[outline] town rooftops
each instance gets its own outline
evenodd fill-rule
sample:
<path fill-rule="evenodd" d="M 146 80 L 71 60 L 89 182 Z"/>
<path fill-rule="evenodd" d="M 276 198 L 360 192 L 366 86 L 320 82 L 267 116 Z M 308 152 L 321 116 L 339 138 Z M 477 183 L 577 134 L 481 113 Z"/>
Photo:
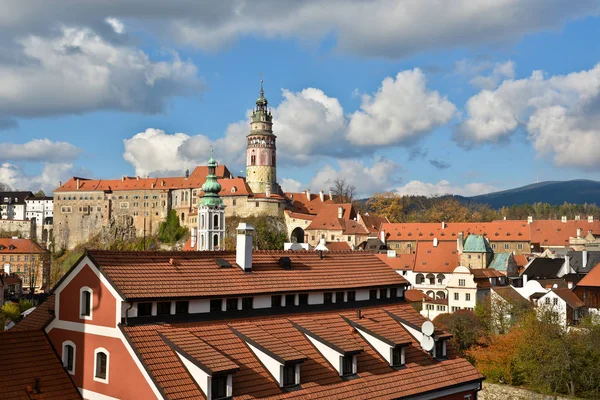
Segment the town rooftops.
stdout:
<path fill-rule="evenodd" d="M 508 262 L 510 258 L 512 255 L 512 253 L 494 253 L 494 256 L 489 266 L 491 268 L 493 268 L 498 271 L 507 271 L 508 266 Z"/>
<path fill-rule="evenodd" d="M 533 260 L 529 265 L 522 273 L 522 275 L 527 275 L 527 280 L 536 279 L 536 280 L 543 279 L 548 279 L 557 278 L 559 272 L 565 263 L 565 259 L 561 258 L 552 258 L 538 257 Z"/>
<path fill-rule="evenodd" d="M 560 220 L 535 220 L 530 225 L 530 239 L 531 243 L 536 243 L 543 247 L 557 246 L 558 247 L 569 246 L 571 237 L 577 237 L 577 229 L 581 229 L 585 235 L 590 231 L 596 234 L 600 233 L 600 221 L 596 220 L 589 222 L 586 220 L 570 220 L 563 222 Z"/>
<path fill-rule="evenodd" d="M 0 192 L 0 204 L 7 205 L 7 204 L 18 205 L 22 205 L 27 204 L 25 200 L 29 197 L 34 197 L 33 192 L 21 191 L 15 191 L 13 192 Z"/>
<path fill-rule="evenodd" d="M 232 374 L 232 397 L 237 399 L 282 398 L 340 399 L 401 398 L 426 394 L 435 398 L 437 391 L 464 384 L 477 384 L 484 378 L 468 361 L 457 356 L 457 351 L 450 342 L 447 346 L 447 359 L 435 359 L 421 348 L 419 343 L 395 317 L 400 317 L 412 326 L 420 326 L 426 320 L 406 302 L 385 306 L 363 307 L 359 317 L 356 309 L 277 316 L 179 324 L 127 326 L 123 330 L 143 364 L 155 381 L 166 399 L 193 398 L 205 398 L 200 389 L 186 369 L 185 365 L 163 339 L 173 333 L 191 335 L 209 345 L 240 368 Z M 250 346 L 260 349 L 269 356 L 280 358 L 279 362 L 288 360 L 303 361 L 300 367 L 300 385 L 294 390 L 283 390 Z M 335 368 L 318 349 L 316 345 L 336 348 L 357 355 L 357 374 L 351 379 L 343 379 Z M 365 333 L 375 337 L 389 346 L 398 344 L 405 347 L 405 367 L 393 368 L 366 338 Z M 449 338 L 444 332 L 436 331 L 436 337 Z M 197 362 L 201 364 L 203 360 L 198 357 Z"/>
<path fill-rule="evenodd" d="M 236 266 L 236 252 L 137 252 L 128 252 L 89 250 L 86 254 L 115 287 L 125 299 L 178 298 L 205 298 L 219 296 L 246 295 L 341 289 L 353 289 L 379 287 L 394 285 L 403 286 L 407 285 L 407 281 L 391 269 L 374 255 L 367 252 L 326 252 L 321 260 L 319 253 L 312 251 L 253 251 L 252 256 L 252 272 L 245 272 Z M 280 266 L 281 257 L 288 257 L 291 262 L 290 269 L 285 269 Z M 217 259 L 224 260 L 231 268 L 223 268 Z"/>
<path fill-rule="evenodd" d="M 289 192 L 284 194 L 286 198 L 288 198 L 292 205 L 292 212 L 301 214 L 305 214 L 316 215 L 319 211 L 323 204 L 333 204 L 333 202 L 329 195 L 323 194 L 321 199 L 320 193 L 316 194 L 308 194 L 305 192 L 295 193 Z"/>
<path fill-rule="evenodd" d="M 432 241 L 418 243 L 416 251 L 416 257 L 414 271 L 417 272 L 436 272 L 451 273 L 459 264 L 458 256 L 456 246 L 456 242 L 438 242 L 436 247 Z"/>
<path fill-rule="evenodd" d="M 569 266 L 573 268 L 576 272 L 581 273 L 585 273 L 589 272 L 592 268 L 600 262 L 600 251 L 570 251 L 566 254 L 569 258 Z M 584 266 L 584 252 L 586 261 Z"/>
<path fill-rule="evenodd" d="M 583 276 L 583 278 L 577 283 L 577 286 L 590 287 L 600 287 L 600 268 L 597 263 L 584 278 Z"/>
<path fill-rule="evenodd" d="M 398 254 L 394 257 L 390 257 L 386 254 L 379 253 L 375 255 L 390 267 L 395 270 L 413 270 L 415 265 L 416 254 L 412 253 L 408 254 Z"/>
<path fill-rule="evenodd" d="M 519 292 L 509 285 L 510 286 L 498 286 L 491 288 L 494 292 L 507 302 L 517 304 L 530 304 Z"/>
<path fill-rule="evenodd" d="M 572 308 L 576 309 L 586 306 L 577 296 L 573 291 L 567 288 L 556 288 L 551 290 L 563 300 Z"/>
<path fill-rule="evenodd" d="M 488 238 L 492 241 L 529 241 L 529 227 L 526 221 L 516 220 L 501 220 L 483 223 L 415 223 L 383 223 L 381 228 L 386 234 L 387 240 L 392 241 L 426 241 L 435 238 L 441 241 L 456 241 L 460 232 L 463 232 L 465 237 L 472 234 L 482 235 Z"/>
<path fill-rule="evenodd" d="M 32 253 L 36 254 L 41 253 L 48 253 L 48 251 L 44 249 L 37 244 L 33 241 L 29 239 L 20 239 L 4 238 L 0 238 L 0 254 L 23 254 Z"/>
<path fill-rule="evenodd" d="M 2 357 L 0 364 L 0 397 L 7 399 L 40 400 L 49 399 L 81 399 L 79 392 L 67 373 L 45 334 L 41 329 L 32 330 L 0 332 L 0 353 Z M 36 390 L 36 378 L 39 382 Z"/>
<path fill-rule="evenodd" d="M 483 235 L 475 234 L 469 234 L 464 243 L 463 248 L 463 253 L 494 253 L 491 247 L 486 239 Z"/>
<path fill-rule="evenodd" d="M 54 319 L 55 301 L 55 296 L 53 293 L 33 311 L 15 325 L 10 331 L 39 330 L 44 328 Z"/>
<path fill-rule="evenodd" d="M 423 292 L 421 290 L 413 289 L 409 289 L 404 292 L 404 296 L 406 300 L 407 301 L 411 303 L 416 302 L 421 302 L 424 300 L 428 300 L 426 301 L 433 300 L 433 299 L 428 296 Z"/>

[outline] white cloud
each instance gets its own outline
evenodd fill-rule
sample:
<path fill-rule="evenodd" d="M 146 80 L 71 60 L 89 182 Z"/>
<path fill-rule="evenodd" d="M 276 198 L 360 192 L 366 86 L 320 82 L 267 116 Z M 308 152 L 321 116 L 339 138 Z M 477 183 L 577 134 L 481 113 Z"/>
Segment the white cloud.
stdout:
<path fill-rule="evenodd" d="M 373 159 L 370 165 L 366 165 L 363 161 L 347 159 L 345 160 L 338 160 L 338 169 L 331 165 L 327 165 L 318 172 L 315 177 L 311 180 L 310 187 L 316 190 L 321 190 L 328 191 L 333 185 L 334 181 L 338 179 L 345 180 L 347 184 L 355 186 L 357 196 L 369 196 L 375 192 L 386 191 L 398 183 L 398 171 L 400 166 L 390 160 L 380 157 Z"/>
<path fill-rule="evenodd" d="M 130 0 L 126 1 L 96 0 L 73 7 L 71 0 L 5 0 L 0 18 L 0 27 L 9 32 L 21 32 L 26 29 L 43 29 L 59 20 L 79 26 L 96 24 L 108 17 L 131 21 L 139 28 L 176 41 L 205 49 L 218 49 L 240 37 L 253 36 L 286 38 L 291 37 L 317 41 L 329 35 L 336 37 L 338 48 L 348 53 L 389 58 L 401 58 L 432 49 L 459 47 L 516 40 L 524 34 L 557 28 L 576 18 L 597 14 L 599 7 L 596 0 L 507 0 L 485 1 L 459 0 L 451 1 L 425 0 L 327 0 L 288 1 L 268 0 L 257 2 L 230 1 L 202 2 L 187 0 L 168 2 L 157 0 Z"/>
<path fill-rule="evenodd" d="M 377 146 L 411 144 L 416 142 L 422 136 L 437 126 L 447 123 L 456 113 L 456 107 L 438 92 L 426 88 L 427 79 L 419 68 L 398 73 L 395 80 L 390 77 L 384 79 L 378 92 L 372 96 L 364 95 L 360 109 L 351 115 L 347 137 L 353 143 L 364 146 Z"/>
<path fill-rule="evenodd" d="M 495 63 L 491 71 L 488 75 L 478 75 L 474 77 L 470 80 L 470 83 L 478 88 L 491 90 L 497 87 L 500 82 L 504 79 L 513 79 L 515 75 L 514 66 L 514 62 L 509 60 L 509 61 L 502 63 Z"/>
<path fill-rule="evenodd" d="M 284 178 L 279 180 L 279 183 L 283 191 L 287 193 L 297 193 L 303 190 L 303 186 L 301 182 L 295 180 L 290 178 Z"/>
<path fill-rule="evenodd" d="M 115 33 L 119 34 L 123 34 L 125 31 L 125 27 L 123 23 L 118 19 L 113 17 L 108 17 L 104 20 L 111 26 Z"/>
<path fill-rule="evenodd" d="M 452 195 L 473 196 L 497 191 L 497 188 L 491 185 L 483 183 L 470 183 L 462 186 L 458 185 L 452 185 L 448 180 L 442 180 L 436 183 L 431 183 L 414 180 L 409 182 L 405 185 L 397 188 L 396 191 L 402 195 L 421 195 L 431 197 L 451 194 Z"/>
<path fill-rule="evenodd" d="M 37 162 L 42 161 L 52 163 L 57 163 L 74 160 L 80 155 L 81 149 L 67 142 L 55 142 L 48 139 L 37 139 L 23 144 L 3 143 L 0 147 L 0 159 L 8 161 L 22 161 Z"/>
<path fill-rule="evenodd" d="M 40 189 L 44 190 L 48 194 L 52 193 L 58 186 L 59 181 L 66 181 L 72 176 L 76 174 L 76 171 L 71 163 L 45 163 L 42 170 L 39 175 L 34 175 L 28 174 L 18 165 L 8 163 L 0 164 L 0 182 L 8 185 L 17 190 L 25 190 L 36 191 Z"/>
<path fill-rule="evenodd" d="M 47 37 L 31 35 L 19 38 L 20 54 L 14 55 L 21 63 L 0 65 L 0 118 L 30 117 L 76 113 L 103 109 L 113 109 L 125 111 L 155 113 L 163 111 L 166 103 L 172 96 L 196 94 L 203 86 L 196 74 L 196 67 L 190 62 L 182 61 L 176 53 L 172 54 L 170 61 L 153 61 L 141 50 L 122 44 L 110 43 L 88 28 L 73 28 L 62 26 L 58 36 Z"/>
<path fill-rule="evenodd" d="M 469 99 L 466 104 L 467 119 L 460 124 L 455 131 L 455 139 L 466 146 L 487 142 L 497 142 L 506 140 L 520 127 L 527 131 L 529 139 L 538 153 L 552 155 L 556 164 L 562 166 L 572 166 L 587 169 L 600 169 L 600 160 L 595 151 L 595 144 L 600 143 L 600 63 L 590 69 L 573 73 L 548 77 L 541 71 L 534 71 L 530 77 L 517 80 L 507 79 L 495 90 L 483 90 Z"/>

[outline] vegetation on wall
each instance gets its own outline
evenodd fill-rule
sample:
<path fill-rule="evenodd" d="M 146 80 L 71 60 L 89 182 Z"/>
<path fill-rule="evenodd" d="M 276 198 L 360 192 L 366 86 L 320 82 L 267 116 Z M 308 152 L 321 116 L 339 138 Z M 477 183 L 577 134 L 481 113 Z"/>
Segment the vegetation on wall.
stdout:
<path fill-rule="evenodd" d="M 226 231 L 224 243 L 225 250 L 234 250 L 236 246 L 236 229 L 239 223 L 243 222 L 252 224 L 254 228 L 253 245 L 254 249 L 261 250 L 282 250 L 287 239 L 287 232 L 285 224 L 282 218 L 265 216 L 252 216 L 247 218 L 235 217 L 227 217 L 226 222 Z"/>
<path fill-rule="evenodd" d="M 187 228 L 181 226 L 177 213 L 174 209 L 170 209 L 168 213 L 165 221 L 160 224 L 158 232 L 158 237 L 160 241 L 164 243 L 173 244 L 178 241 L 182 239 L 188 232 Z"/>

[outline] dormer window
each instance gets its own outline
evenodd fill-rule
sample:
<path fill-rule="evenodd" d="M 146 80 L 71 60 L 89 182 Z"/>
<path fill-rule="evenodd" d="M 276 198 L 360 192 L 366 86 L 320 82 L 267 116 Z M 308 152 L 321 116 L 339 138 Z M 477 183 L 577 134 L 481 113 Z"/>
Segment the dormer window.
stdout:
<path fill-rule="evenodd" d="M 294 364 L 290 365 L 286 365 L 283 367 L 282 378 L 282 387 L 288 387 L 295 386 L 299 384 L 299 370 L 299 364 Z"/>
<path fill-rule="evenodd" d="M 356 374 L 356 356 L 354 355 L 346 355 L 342 357 L 341 358 L 341 368 L 340 368 L 342 377 L 343 376 L 347 376 L 351 375 Z"/>
<path fill-rule="evenodd" d="M 211 379 L 211 398 L 215 400 L 219 399 L 223 399 L 229 397 L 228 391 L 228 387 L 227 383 L 229 375 L 225 375 L 221 376 L 213 376 Z"/>
<path fill-rule="evenodd" d="M 405 347 L 398 347 L 391 349 L 392 355 L 392 363 L 391 363 L 393 367 L 399 367 L 404 365 L 405 363 Z"/>
<path fill-rule="evenodd" d="M 439 359 L 445 358 L 446 356 L 446 340 L 438 339 L 440 340 L 435 341 L 434 354 L 433 353 L 434 358 Z"/>

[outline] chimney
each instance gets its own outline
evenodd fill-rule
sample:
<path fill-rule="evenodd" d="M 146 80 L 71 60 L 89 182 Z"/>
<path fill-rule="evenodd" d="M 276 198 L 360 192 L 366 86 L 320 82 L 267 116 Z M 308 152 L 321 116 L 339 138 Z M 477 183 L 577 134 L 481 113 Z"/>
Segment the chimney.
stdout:
<path fill-rule="evenodd" d="M 438 246 L 438 240 L 439 239 L 435 238 L 433 240 L 433 246 L 436 247 Z"/>
<path fill-rule="evenodd" d="M 445 229 L 446 225 L 444 220 L 443 222 L 442 220 L 441 225 L 442 230 Z"/>
<path fill-rule="evenodd" d="M 290 198 L 293 202 L 294 196 L 293 192 L 291 195 L 290 193 Z"/>
<path fill-rule="evenodd" d="M 62 185 L 62 181 L 59 180 L 58 185 L 60 188 Z"/>
<path fill-rule="evenodd" d="M 592 223 L 594 222 L 594 218 L 593 215 L 589 215 L 588 218 L 588 223 Z"/>
<path fill-rule="evenodd" d="M 333 191 L 331 190 L 330 189 L 328 193 L 329 195 L 329 199 L 333 201 Z"/>
<path fill-rule="evenodd" d="M 505 215 L 503 218 L 504 221 L 507 221 L 505 220 L 507 219 Z"/>
<path fill-rule="evenodd" d="M 564 223 L 568 222 L 567 221 L 567 217 L 566 216 L 562 216 L 561 218 L 561 222 Z"/>
<path fill-rule="evenodd" d="M 189 169 L 186 169 L 185 174 L 185 179 L 187 180 L 189 177 L 190 172 Z"/>
<path fill-rule="evenodd" d="M 311 199 L 310 194 L 310 189 L 308 189 L 305 191 L 308 201 L 312 200 Z"/>
<path fill-rule="evenodd" d="M 344 210 L 342 206 L 338 206 L 338 219 L 342 219 L 343 217 L 343 212 Z"/>
<path fill-rule="evenodd" d="M 580 215 L 575 215 L 574 219 L 579 221 L 581 219 Z"/>
<path fill-rule="evenodd" d="M 533 223 L 533 218 L 532 216 L 528 216 L 527 219 L 527 223 L 529 224 Z"/>
<path fill-rule="evenodd" d="M 323 202 L 325 201 L 324 196 L 324 192 L 321 190 L 319 193 L 320 201 Z"/>
<path fill-rule="evenodd" d="M 241 269 L 246 272 L 251 272 L 252 268 L 252 254 L 253 238 L 252 238 L 254 230 L 253 226 L 249 223 L 240 223 L 237 229 L 236 262 Z"/>
<path fill-rule="evenodd" d="M 585 268 L 587 266 L 587 262 L 588 258 L 587 250 L 583 250 L 582 253 L 582 268 Z"/>
<path fill-rule="evenodd" d="M 80 188 L 80 180 L 78 177 L 76 180 L 76 187 L 78 191 Z"/>
<path fill-rule="evenodd" d="M 121 179 L 123 183 L 125 180 L 125 176 L 121 176 L 123 177 Z"/>
<path fill-rule="evenodd" d="M 359 309 L 357 309 L 357 317 L 358 319 L 362 319 L 362 311 Z"/>
<path fill-rule="evenodd" d="M 577 228 L 577 238 L 581 238 L 582 232 L 582 228 Z"/>
<path fill-rule="evenodd" d="M 191 248 L 194 249 L 196 248 L 197 237 L 197 233 L 196 228 L 191 228 Z"/>
<path fill-rule="evenodd" d="M 136 180 L 138 180 L 139 182 L 140 177 L 138 176 L 136 176 Z"/>
<path fill-rule="evenodd" d="M 462 231 L 458 233 L 457 244 L 457 250 L 459 254 L 462 254 L 463 252 L 464 239 L 464 235 Z"/>
<path fill-rule="evenodd" d="M 386 237 L 385 230 L 382 229 L 380 232 L 380 238 L 381 242 L 385 244 L 386 242 Z"/>

